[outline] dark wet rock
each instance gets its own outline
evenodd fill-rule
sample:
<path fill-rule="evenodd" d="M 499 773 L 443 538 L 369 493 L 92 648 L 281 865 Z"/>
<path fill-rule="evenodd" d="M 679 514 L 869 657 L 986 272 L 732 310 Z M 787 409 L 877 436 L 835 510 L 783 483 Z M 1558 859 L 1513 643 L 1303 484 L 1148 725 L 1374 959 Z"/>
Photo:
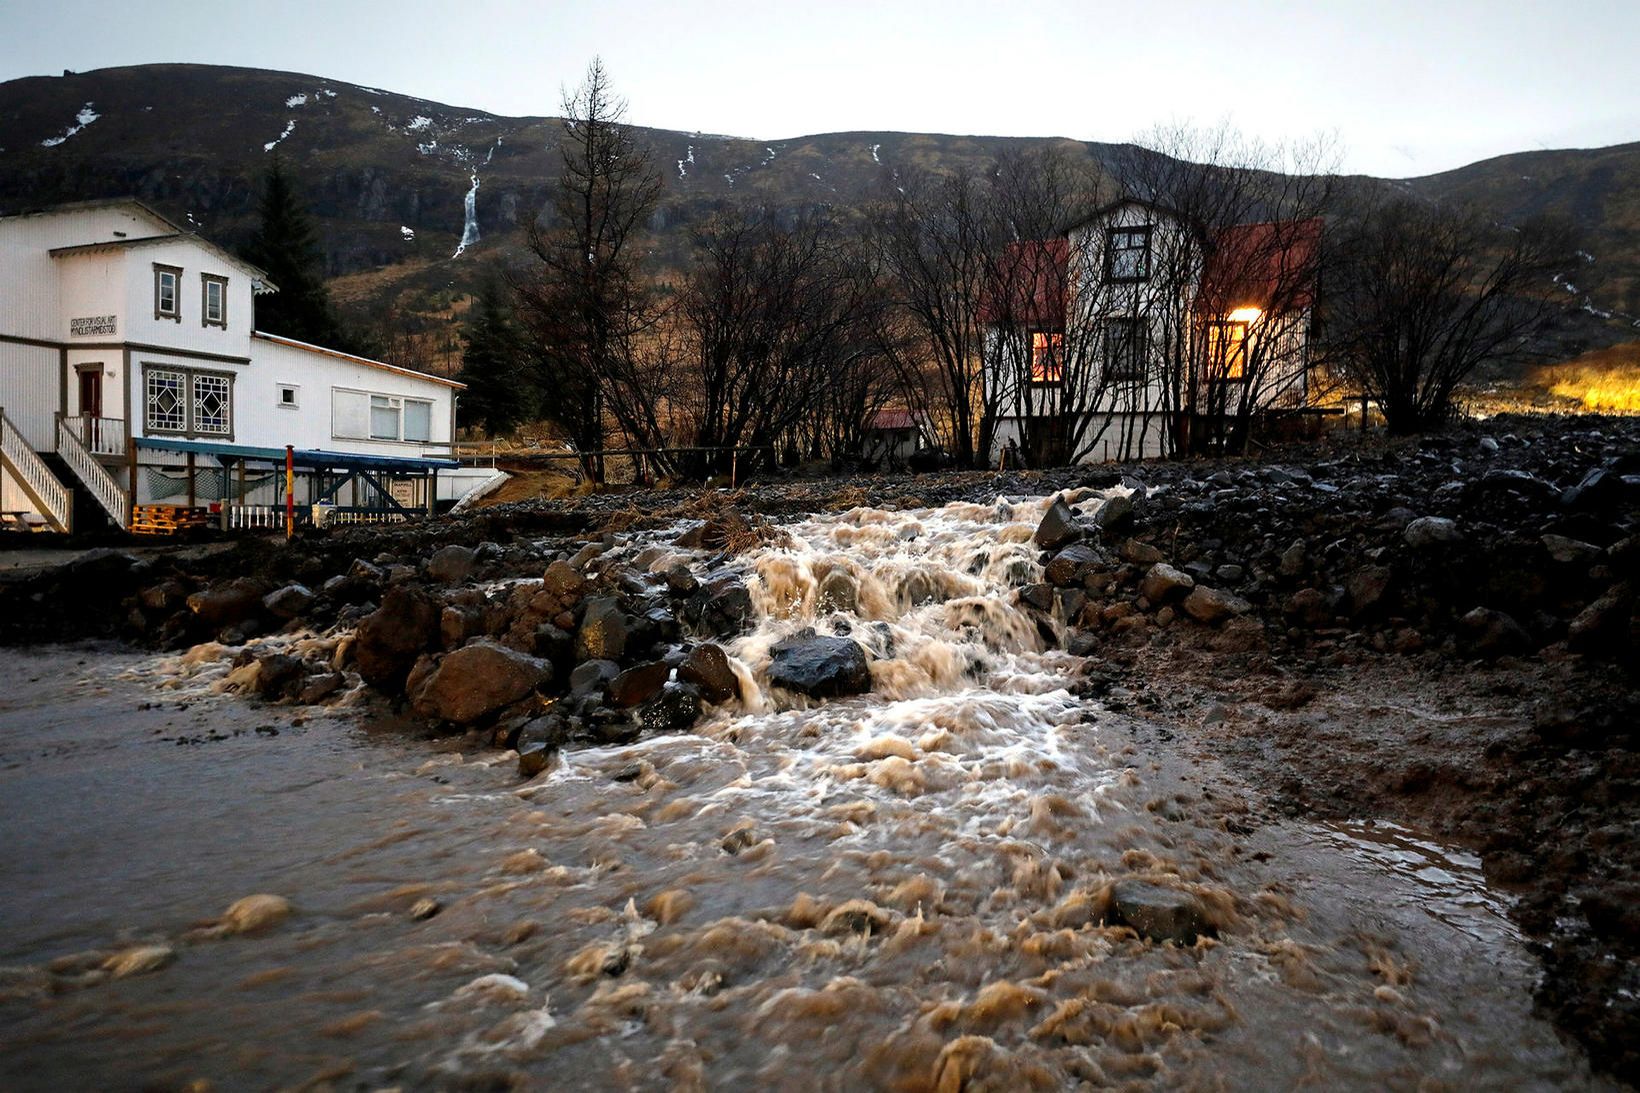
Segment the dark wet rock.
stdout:
<path fill-rule="evenodd" d="M 459 724 L 469 724 L 480 720 L 524 698 L 551 678 L 551 668 L 545 662 L 512 649 L 480 640 L 444 656 L 432 673 L 411 697 L 417 714 Z"/>
<path fill-rule="evenodd" d="M 463 582 L 471 575 L 477 560 L 476 552 L 471 548 L 457 544 L 451 544 L 438 549 L 427 561 L 427 573 L 430 578 L 441 583 L 452 584 Z"/>
<path fill-rule="evenodd" d="M 1293 578 L 1299 576 L 1304 572 L 1308 559 L 1308 544 L 1300 538 L 1291 543 L 1281 554 L 1278 561 L 1277 571 L 1282 577 Z"/>
<path fill-rule="evenodd" d="M 690 598 L 687 614 L 693 624 L 706 634 L 717 638 L 728 638 L 740 634 L 756 615 L 749 591 L 738 577 L 719 577 L 707 582 Z"/>
<path fill-rule="evenodd" d="M 1157 563 L 1148 570 L 1140 584 L 1140 593 L 1153 605 L 1161 605 L 1170 599 L 1182 597 L 1195 586 L 1195 580 L 1188 574 L 1165 563 Z"/>
<path fill-rule="evenodd" d="M 604 659 L 592 659 L 577 665 L 569 675 L 570 694 L 577 695 L 602 694 L 606 692 L 610 683 L 620 674 L 619 665 L 612 661 Z"/>
<path fill-rule="evenodd" d="M 1318 589 L 1305 588 L 1292 593 L 1283 606 L 1283 614 L 1291 621 L 1299 625 L 1310 627 L 1317 627 L 1326 625 L 1332 620 L 1334 613 L 1326 595 Z"/>
<path fill-rule="evenodd" d="M 665 574 L 665 580 L 668 592 L 676 596 L 690 596 L 698 590 L 699 582 L 687 565 L 680 563 L 670 567 Z"/>
<path fill-rule="evenodd" d="M 1129 926 L 1142 936 L 1155 942 L 1173 942 L 1186 945 L 1193 944 L 1201 936 L 1212 936 L 1216 933 L 1201 902 L 1190 893 L 1137 880 L 1129 879 L 1116 882 L 1111 891 L 1110 918 L 1118 924 Z"/>
<path fill-rule="evenodd" d="M 858 613 L 858 587 L 852 576 L 844 569 L 833 569 L 819 582 L 816 595 L 818 609 L 823 612 L 837 612 L 853 614 Z"/>
<path fill-rule="evenodd" d="M 1230 618 L 1244 614 L 1251 609 L 1248 602 L 1231 593 L 1197 584 L 1184 599 L 1181 606 L 1185 614 L 1198 621 L 1211 625 L 1215 625 Z"/>
<path fill-rule="evenodd" d="M 254 578 L 242 577 L 229 580 L 188 596 L 187 607 L 201 623 L 213 629 L 241 623 L 259 614 L 263 606 L 262 601 L 267 589 L 262 582 Z"/>
<path fill-rule="evenodd" d="M 1084 530 L 1077 524 L 1074 512 L 1061 497 L 1055 500 L 1048 508 L 1034 533 L 1033 540 L 1037 546 L 1045 551 L 1055 551 L 1068 544 L 1084 537 Z"/>
<path fill-rule="evenodd" d="M 1105 500 L 1093 516 L 1093 523 L 1099 530 L 1107 535 L 1111 535 L 1121 530 L 1132 522 L 1136 507 L 1133 499 L 1130 495 L 1116 494 Z"/>
<path fill-rule="evenodd" d="M 346 678 L 341 672 L 324 672 L 310 677 L 304 682 L 297 696 L 297 701 L 304 705 L 316 705 L 340 691 L 346 684 Z"/>
<path fill-rule="evenodd" d="M 1063 588 L 1081 585 L 1090 571 L 1104 564 L 1105 559 L 1097 549 L 1087 542 L 1076 542 L 1065 547 L 1052 558 L 1044 569 L 1044 578 L 1051 584 Z"/>
<path fill-rule="evenodd" d="M 352 579 L 379 585 L 385 582 L 387 578 L 387 573 L 383 568 L 362 558 L 353 560 L 345 576 Z"/>
<path fill-rule="evenodd" d="M 1407 545 L 1416 550 L 1425 550 L 1435 547 L 1452 545 L 1462 542 L 1463 534 L 1454 520 L 1448 518 L 1432 516 L 1425 516 L 1409 521 L 1403 532 L 1403 538 Z"/>
<path fill-rule="evenodd" d="M 139 594 L 139 605 L 146 611 L 158 613 L 175 611 L 185 605 L 188 595 L 187 587 L 179 581 L 173 579 L 142 589 Z"/>
<path fill-rule="evenodd" d="M 556 560 L 548 566 L 543 577 L 543 591 L 561 599 L 574 599 L 583 595 L 587 587 L 587 581 L 580 571 L 564 560 Z"/>
<path fill-rule="evenodd" d="M 255 692 L 264 698 L 275 699 L 282 697 L 289 691 L 293 690 L 302 679 L 304 667 L 300 658 L 283 654 L 270 654 L 258 658 L 257 671 L 254 687 Z"/>
<path fill-rule="evenodd" d="M 1028 584 L 1019 590 L 1019 600 L 1021 604 L 1043 612 L 1051 612 L 1055 602 L 1054 587 L 1046 582 Z"/>
<path fill-rule="evenodd" d="M 687 683 L 671 682 L 665 684 L 658 694 L 633 711 L 633 719 L 640 729 L 647 732 L 679 732 L 691 728 L 699 718 L 702 708 L 702 696 L 697 688 Z"/>
<path fill-rule="evenodd" d="M 1572 566 L 1590 566 L 1603 555 L 1601 548 L 1592 544 L 1560 535 L 1552 534 L 1544 534 L 1540 540 L 1551 559 L 1558 564 Z"/>
<path fill-rule="evenodd" d="M 418 589 L 402 586 L 388 590 L 379 608 L 360 622 L 352 649 L 358 671 L 365 681 L 380 689 L 392 691 L 399 687 L 418 656 L 434 646 L 440 635 L 440 609 L 432 599 Z"/>
<path fill-rule="evenodd" d="M 530 720 L 520 729 L 516 743 L 519 771 L 522 776 L 530 778 L 549 768 L 554 755 L 567 739 L 566 725 L 561 717 L 548 715 Z"/>
<path fill-rule="evenodd" d="M 1119 557 L 1126 562 L 1147 567 L 1162 561 L 1164 556 L 1160 550 L 1151 544 L 1132 539 L 1123 540 L 1118 550 Z"/>
<path fill-rule="evenodd" d="M 458 606 L 447 606 L 442 609 L 440 617 L 440 646 L 445 649 L 453 649 L 463 644 L 469 639 L 483 632 L 482 627 L 483 618 L 481 613 L 470 608 Z"/>
<path fill-rule="evenodd" d="M 316 598 L 314 593 L 303 584 L 291 584 L 267 594 L 262 601 L 264 609 L 281 619 L 291 619 L 300 616 L 310 608 Z"/>
<path fill-rule="evenodd" d="M 1477 607 L 1464 615 L 1459 621 L 1469 651 L 1479 657 L 1490 658 L 1527 651 L 1532 645 L 1530 635 L 1513 617 L 1504 612 L 1484 607 Z"/>
<path fill-rule="evenodd" d="M 1569 647 L 1577 651 L 1597 656 L 1615 657 L 1625 650 L 1634 603 L 1633 587 L 1625 582 L 1615 586 L 1583 608 L 1568 624 L 1566 637 Z"/>
<path fill-rule="evenodd" d="M 633 626 L 632 621 L 622 609 L 618 600 L 612 597 L 599 597 L 587 601 L 585 614 L 576 637 L 575 655 L 577 660 L 594 659 L 623 660 L 628 650 L 628 638 Z"/>
<path fill-rule="evenodd" d="M 1368 614 L 1381 606 L 1392 584 L 1394 574 L 1387 566 L 1364 566 L 1352 574 L 1345 585 L 1352 615 L 1358 616 Z"/>
<path fill-rule="evenodd" d="M 1219 564 L 1213 571 L 1213 575 L 1219 580 L 1228 583 L 1234 583 L 1240 581 L 1244 575 L 1244 568 L 1240 564 Z"/>
<path fill-rule="evenodd" d="M 719 705 L 739 695 L 739 683 L 722 648 L 712 643 L 700 643 L 689 649 L 685 658 L 678 668 L 678 680 L 696 685 L 706 701 Z"/>
<path fill-rule="evenodd" d="M 576 640 L 575 635 L 553 623 L 542 623 L 535 628 L 530 643 L 530 651 L 536 656 L 548 661 L 561 673 L 574 663 Z"/>
<path fill-rule="evenodd" d="M 655 661 L 638 665 L 623 671 L 609 683 L 608 694 L 610 704 L 618 708 L 629 708 L 647 701 L 659 693 L 670 676 L 670 669 L 664 661 Z"/>
<path fill-rule="evenodd" d="M 859 644 L 848 638 L 815 635 L 811 629 L 773 645 L 768 677 L 770 684 L 813 697 L 826 698 L 867 692 L 871 687 L 871 677 L 865 653 Z"/>

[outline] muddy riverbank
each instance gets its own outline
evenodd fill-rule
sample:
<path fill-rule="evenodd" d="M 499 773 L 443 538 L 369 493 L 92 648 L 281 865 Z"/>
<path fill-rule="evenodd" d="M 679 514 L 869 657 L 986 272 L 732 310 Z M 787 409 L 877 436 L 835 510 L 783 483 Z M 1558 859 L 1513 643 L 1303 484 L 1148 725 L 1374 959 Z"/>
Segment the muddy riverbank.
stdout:
<path fill-rule="evenodd" d="M 359 829 L 412 828 L 382 874 L 270 871 L 294 888 L 381 882 L 381 904 L 358 892 L 392 955 L 350 948 L 367 933 L 344 913 L 298 914 L 268 937 L 286 960 L 309 945 L 354 969 L 351 988 L 269 996 L 303 1017 L 309 1077 L 331 1065 L 367 1084 L 528 1083 L 561 1064 L 584 1085 L 780 1082 L 798 1056 L 820 1058 L 839 1086 L 1001 1087 L 1145 1077 L 1166 1085 L 1314 1080 L 1360 1087 L 1579 1085 L 1586 1066 L 1531 1013 L 1551 1019 L 1604 1069 L 1633 1082 L 1636 1062 L 1634 736 L 1635 426 L 1622 421 L 1517 419 L 1420 442 L 1294 450 L 1256 461 L 757 485 L 735 493 L 618 495 L 499 507 L 462 520 L 190 558 L 90 555 L 57 572 L 0 578 L 0 633 L 11 643 L 102 633 L 183 653 L 140 661 L 221 724 L 172 749 L 343 747 L 346 774 L 313 779 L 312 843 L 347 842 L 324 818 L 358 808 Z M 15 949 L 8 1016 L 27 1030 L 19 1060 L 39 1075 L 115 1027 L 171 1035 L 165 1009 L 114 1026 L 104 1000 L 196 989 L 213 952 L 271 952 L 240 937 L 205 947 L 161 910 L 205 920 L 263 884 L 230 869 L 235 885 L 155 890 L 155 904 Z M 41 740 L 39 756 L 10 768 L 43 816 L 72 793 L 72 749 L 118 764 L 132 751 Z M 418 985 L 385 1006 L 377 977 L 402 976 L 411 937 L 454 925 Z M 125 942 L 170 949 L 154 975 L 111 979 L 69 939 L 106 961 Z M 163 1084 L 188 1080 L 181 1041 L 163 1060 L 141 1045 L 122 1057 Z M 259 822 L 260 792 L 222 811 L 217 832 Z M 435 737 L 425 744 L 358 734 L 384 718 Z M 274 1009 L 192 1045 L 245 1044 Z M 162 871 L 191 856 L 175 836 L 148 844 Z M 272 1059 L 250 1085 L 298 1082 L 298 1068 Z M 109 692 L 139 705 L 153 678 L 116 680 Z M 454 844 L 420 818 L 459 810 Z M 200 783 L 220 794 L 246 766 L 231 763 Z M 63 784 L 46 793 L 30 779 L 61 760 Z M 26 739 L 50 700 L 7 722 Z M 51 852 L 28 862 L 51 893 Z"/>

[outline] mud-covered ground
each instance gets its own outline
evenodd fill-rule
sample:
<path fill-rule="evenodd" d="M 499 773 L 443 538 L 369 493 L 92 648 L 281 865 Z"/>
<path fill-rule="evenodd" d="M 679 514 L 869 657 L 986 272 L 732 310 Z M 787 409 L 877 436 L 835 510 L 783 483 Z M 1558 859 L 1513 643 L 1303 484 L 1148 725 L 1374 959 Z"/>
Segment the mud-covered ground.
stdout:
<path fill-rule="evenodd" d="M 1098 525 L 1081 518 L 1064 538 L 1038 536 L 1047 579 L 1018 591 L 1021 602 L 1068 626 L 1067 645 L 1094 662 L 1086 687 L 1101 703 L 1177 727 L 1184 744 L 1266 790 L 1264 805 L 1235 822 L 1254 828 L 1293 819 L 1402 822 L 1476 851 L 1491 884 L 1516 897 L 1512 915 L 1544 964 L 1537 1004 L 1604 1069 L 1633 1084 L 1640 1076 L 1640 865 L 1634 580 L 1640 576 L 1640 422 L 1583 417 L 1492 419 L 1433 438 L 1387 442 L 1349 439 L 1245 459 L 1005 474 L 983 473 L 754 483 L 730 495 L 678 489 L 499 505 L 462 517 L 396 530 L 352 529 L 286 546 L 257 542 L 175 564 L 164 554 L 91 554 L 58 571 L 0 576 L 0 642 L 27 643 L 102 635 L 175 648 L 275 631 L 283 618 L 204 615 L 186 599 L 248 578 L 273 591 L 292 581 L 319 586 L 366 563 L 377 585 L 436 586 L 427 559 L 447 543 L 476 547 L 476 575 L 492 581 L 540 575 L 544 561 L 623 533 L 694 519 L 717 523 L 724 552 L 763 541 L 781 521 L 861 505 L 894 510 L 1125 484 L 1130 502 Z M 348 599 L 338 588 L 296 621 L 315 628 L 353 624 L 379 600 Z"/>

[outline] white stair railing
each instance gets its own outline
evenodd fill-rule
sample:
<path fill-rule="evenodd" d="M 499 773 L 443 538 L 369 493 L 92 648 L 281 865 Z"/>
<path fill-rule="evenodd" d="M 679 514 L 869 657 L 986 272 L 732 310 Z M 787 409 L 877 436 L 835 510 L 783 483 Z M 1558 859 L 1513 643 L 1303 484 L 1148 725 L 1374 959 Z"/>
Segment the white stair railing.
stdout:
<path fill-rule="evenodd" d="M 39 508 L 41 514 L 56 531 L 68 532 L 71 528 L 72 514 L 72 498 L 70 492 L 55 476 L 0 407 L 0 454 L 6 466 L 16 477 L 25 491 Z"/>
<path fill-rule="evenodd" d="M 58 454 L 118 526 L 123 529 L 130 527 L 130 500 L 118 482 L 96 459 L 70 423 L 71 419 L 59 417 L 57 421 L 57 438 Z"/>

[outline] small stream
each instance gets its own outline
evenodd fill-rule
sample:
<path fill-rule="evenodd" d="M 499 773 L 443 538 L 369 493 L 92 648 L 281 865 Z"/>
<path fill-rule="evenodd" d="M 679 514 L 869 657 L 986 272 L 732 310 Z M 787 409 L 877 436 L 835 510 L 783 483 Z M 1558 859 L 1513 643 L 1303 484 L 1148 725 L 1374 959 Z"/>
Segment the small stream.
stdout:
<path fill-rule="evenodd" d="M 745 559 L 760 623 L 731 647 L 745 699 L 712 711 L 695 732 L 567 753 L 542 776 L 520 783 L 510 755 L 415 738 L 356 709 L 260 707 L 221 692 L 232 651 L 214 647 L 171 658 L 87 649 L 0 652 L 8 687 L 0 698 L 0 876 L 0 1086 L 11 1088 L 1023 1089 L 1137 1083 L 1173 1088 L 1594 1088 L 1582 1058 L 1530 1012 L 1534 969 L 1472 857 L 1394 825 L 1250 824 L 1246 802 L 1257 794 L 1188 744 L 1072 693 L 1084 665 L 1055 647 L 1053 628 L 1015 608 L 1015 587 L 1040 575 L 1031 535 L 1047 503 L 1038 499 L 898 512 L 863 509 L 804 521 Z M 804 627 L 857 639 L 872 657 L 873 693 L 822 704 L 768 686 L 770 646 Z M 1127 878 L 1191 894 L 1219 935 L 1181 948 L 1108 924 L 1112 883 Z M 259 935 L 216 937 L 203 929 L 235 900 L 259 892 L 289 898 L 295 913 Z M 138 945 L 170 950 L 158 969 L 115 979 L 99 969 L 110 955 Z M 696 556 L 635 537 L 657 571 Z"/>

